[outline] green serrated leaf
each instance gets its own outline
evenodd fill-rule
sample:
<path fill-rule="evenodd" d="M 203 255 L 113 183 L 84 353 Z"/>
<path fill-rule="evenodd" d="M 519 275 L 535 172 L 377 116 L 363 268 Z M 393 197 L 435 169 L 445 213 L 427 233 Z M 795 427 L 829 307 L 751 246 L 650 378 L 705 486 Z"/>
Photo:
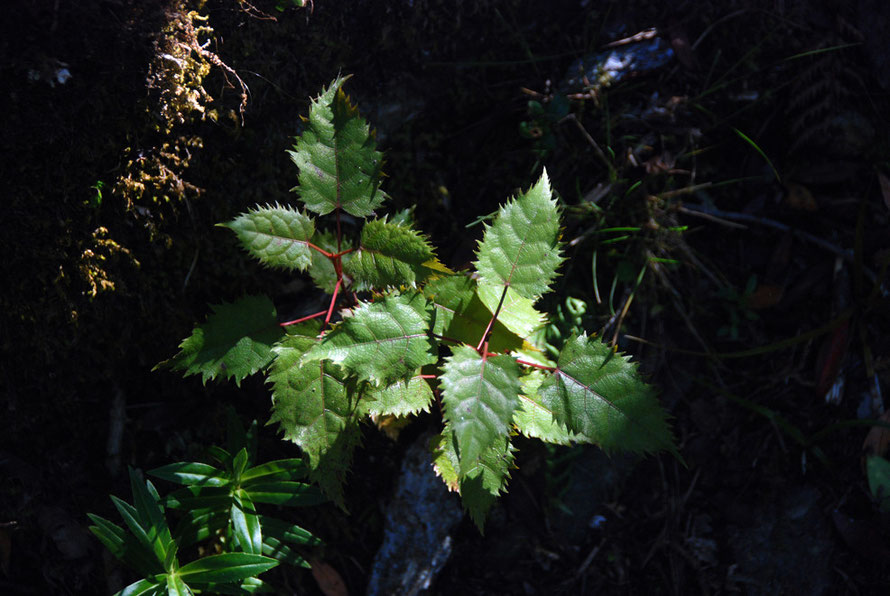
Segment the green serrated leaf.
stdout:
<path fill-rule="evenodd" d="M 634 364 L 625 356 L 615 352 L 601 341 L 588 339 L 586 335 L 569 337 L 559 357 L 556 370 L 544 381 L 539 390 L 543 405 L 552 411 L 557 421 L 585 439 L 598 445 L 605 451 L 626 450 L 634 452 L 652 452 L 664 449 L 677 454 L 665 413 L 657 400 L 653 388 L 641 379 Z"/>
<path fill-rule="evenodd" d="M 505 328 L 520 337 L 529 337 L 546 322 L 546 317 L 534 308 L 534 300 L 521 296 L 511 288 L 507 288 L 507 292 L 498 315 L 498 322 L 502 323 Z M 491 313 L 495 312 L 500 301 L 503 290 L 503 286 L 478 285 L 477 294 L 480 300 Z"/>
<path fill-rule="evenodd" d="M 277 322 L 277 314 L 273 303 L 266 296 L 247 296 L 235 302 L 212 306 L 213 312 L 204 324 L 194 329 L 192 335 L 182 342 L 180 353 L 155 367 L 169 366 L 173 370 L 182 370 L 186 376 L 201 374 L 204 383 L 219 376 L 235 379 L 236 383 L 266 367 L 274 357 L 271 346 L 285 334 Z"/>
<path fill-rule="evenodd" d="M 307 456 L 312 478 L 323 478 L 322 489 L 337 501 L 346 469 L 336 459 L 345 456 L 347 466 L 352 447 L 357 443 L 358 422 L 366 412 L 363 400 L 359 400 L 353 382 L 346 379 L 343 370 L 327 360 L 302 361 L 304 355 L 316 345 L 317 339 L 291 334 L 275 347 L 277 357 L 271 368 L 268 380 L 273 384 L 273 412 L 269 423 L 279 422 L 285 438 L 298 444 Z M 329 469 L 324 469 L 323 460 L 336 463 Z"/>
<path fill-rule="evenodd" d="M 459 465 L 454 435 L 447 430 L 437 439 L 434 463 L 435 469 L 452 491 L 458 489 L 464 506 L 481 532 L 486 514 L 500 493 L 505 491 L 507 482 L 510 476 L 509 471 L 513 466 L 515 449 L 506 437 L 501 438 L 487 450 L 482 455 L 460 480 L 456 471 Z"/>
<path fill-rule="evenodd" d="M 545 379 L 545 371 L 534 369 L 521 378 L 522 390 L 520 397 L 521 408 L 514 414 L 513 422 L 521 434 L 527 437 L 540 439 L 546 442 L 563 445 L 568 445 L 574 442 L 585 442 L 582 437 L 568 431 L 565 426 L 555 420 L 552 411 L 545 407 L 538 393 L 538 389 Z"/>
<path fill-rule="evenodd" d="M 332 260 L 317 251 L 312 251 L 312 265 L 309 271 L 310 275 L 317 287 L 329 295 L 333 293 L 337 280 L 337 274 Z M 338 247 L 337 238 L 335 233 L 326 230 L 321 232 L 317 232 L 313 240 L 315 245 L 330 253 L 334 254 L 351 249 L 353 244 L 345 236 Z M 348 266 L 354 253 L 348 253 L 341 256 L 341 262 L 344 267 Z"/>
<path fill-rule="evenodd" d="M 356 217 L 368 217 L 387 197 L 379 187 L 381 177 L 382 153 L 376 151 L 376 144 L 367 123 L 362 119 L 341 88 L 346 78 L 338 78 L 312 102 L 306 128 L 290 155 L 300 170 L 299 185 L 296 189 L 306 207 L 322 216 L 339 208 Z"/>
<path fill-rule="evenodd" d="M 369 404 L 369 413 L 380 416 L 391 415 L 399 417 L 424 411 L 429 411 L 429 406 L 433 398 L 433 393 L 427 381 L 417 374 L 407 380 L 403 379 L 385 387 L 376 388 L 372 387 L 367 389 L 365 395 L 372 400 Z"/>
<path fill-rule="evenodd" d="M 446 359 L 442 376 L 444 415 L 448 429 L 454 433 L 457 444 L 459 460 L 458 470 L 463 478 L 475 466 L 484 453 L 498 444 L 500 440 L 508 435 L 514 411 L 519 406 L 519 367 L 515 360 L 508 356 L 491 356 L 484 358 L 472 348 L 465 346 L 453 347 L 453 355 Z"/>
<path fill-rule="evenodd" d="M 387 296 L 382 301 L 373 303 L 362 303 L 318 344 L 308 351 L 303 358 L 304 363 L 320 360 L 328 360 L 341 365 L 360 380 L 366 380 L 377 386 L 385 386 L 411 375 L 422 366 L 435 363 L 436 359 L 428 334 L 431 312 L 426 300 L 422 294 L 414 292 Z"/>
<path fill-rule="evenodd" d="M 426 280 L 432 271 L 424 264 L 435 262 L 435 255 L 427 240 L 420 234 L 408 226 L 388 222 L 384 219 L 367 221 L 362 230 L 359 248 L 343 270 L 355 280 L 358 289 L 383 288 L 393 286 L 413 286 Z"/>
<path fill-rule="evenodd" d="M 476 345 L 481 338 L 492 316 L 492 311 L 487 308 L 478 297 L 476 291 L 476 282 L 471 278 L 460 275 L 452 275 L 433 280 L 425 285 L 424 292 L 434 307 L 433 333 L 471 345 Z M 508 329 L 500 320 L 496 320 L 489 335 L 489 350 L 493 352 L 504 353 L 519 349 L 523 344 L 523 339 Z"/>
<path fill-rule="evenodd" d="M 475 265 L 480 277 L 480 285 L 508 286 L 522 297 L 533 299 L 547 291 L 562 260 L 559 249 L 559 212 L 551 190 L 549 180 L 545 171 L 538 182 L 525 193 L 501 206 L 495 219 L 491 226 L 487 226 L 478 250 Z"/>
<path fill-rule="evenodd" d="M 221 225 L 235 232 L 242 245 L 251 255 L 267 266 L 302 271 L 312 265 L 312 253 L 317 252 L 311 249 L 309 245 L 314 233 L 314 223 L 311 218 L 295 209 L 281 206 L 277 205 L 257 208 L 242 214 L 232 221 Z"/>

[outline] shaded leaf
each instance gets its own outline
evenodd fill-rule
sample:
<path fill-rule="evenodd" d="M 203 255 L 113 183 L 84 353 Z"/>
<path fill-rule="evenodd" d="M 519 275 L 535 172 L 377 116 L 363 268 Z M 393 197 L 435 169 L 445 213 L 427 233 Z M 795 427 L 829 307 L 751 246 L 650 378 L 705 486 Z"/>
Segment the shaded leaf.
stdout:
<path fill-rule="evenodd" d="M 865 438 L 862 450 L 866 455 L 873 455 L 881 457 L 885 457 L 890 451 L 890 429 L 882 426 L 872 426 Z M 890 409 L 883 413 L 879 419 L 884 422 L 890 423 Z"/>
<path fill-rule="evenodd" d="M 359 247 L 345 267 L 345 272 L 353 278 L 360 289 L 381 288 L 392 286 L 413 286 L 426 280 L 432 271 L 425 264 L 435 262 L 435 254 L 426 239 L 419 233 L 408 226 L 388 222 L 384 219 L 368 221 L 363 228 Z"/>
<path fill-rule="evenodd" d="M 317 287 L 329 295 L 333 294 L 337 279 L 337 274 L 332 260 L 317 251 L 312 250 L 312 264 L 309 270 L 310 275 Z M 337 235 L 329 231 L 317 232 L 312 242 L 324 250 L 333 254 L 352 248 L 352 242 L 344 236 L 338 248 Z M 341 256 L 341 263 L 345 268 L 353 256 L 353 252 Z"/>
<path fill-rule="evenodd" d="M 304 483 L 280 480 L 272 482 L 251 484 L 249 488 L 245 488 L 254 502 L 288 506 L 308 506 L 322 503 L 327 500 L 315 486 Z"/>
<path fill-rule="evenodd" d="M 608 452 L 620 449 L 636 452 L 651 452 L 664 449 L 677 454 L 666 418 L 652 388 L 640 378 L 635 366 L 626 356 L 616 353 L 601 341 L 591 340 L 584 335 L 570 337 L 560 354 L 556 370 L 542 384 L 539 391 L 544 406 L 551 410 L 559 423 Z"/>
<path fill-rule="evenodd" d="M 537 183 L 526 193 L 520 195 L 501 206 L 492 225 L 486 227 L 483 239 L 480 243 L 475 264 L 480 277 L 480 285 L 508 286 L 522 297 L 532 299 L 546 292 L 556 275 L 556 269 L 562 261 L 559 249 L 559 212 L 550 187 L 546 170 Z"/>
<path fill-rule="evenodd" d="M 381 175 L 382 154 L 375 149 L 376 145 L 366 122 L 362 119 L 341 88 L 346 79 L 339 77 L 312 102 L 305 130 L 290 153 L 292 160 L 300 169 L 299 186 L 295 188 L 306 207 L 321 216 L 339 208 L 356 217 L 369 216 L 387 197 L 379 187 Z"/>
<path fill-rule="evenodd" d="M 293 458 L 292 459 L 276 460 L 264 463 L 253 467 L 245 471 L 241 478 L 243 487 L 249 487 L 255 482 L 267 482 L 279 480 L 297 480 L 306 476 L 308 471 L 303 461 L 299 459 Z"/>
<path fill-rule="evenodd" d="M 308 246 L 314 232 L 314 222 L 310 217 L 292 208 L 276 205 L 257 208 L 242 214 L 230 222 L 218 225 L 231 229 L 236 235 L 249 254 L 267 266 L 302 271 L 312 265 L 312 253 L 316 252 Z"/>
<path fill-rule="evenodd" d="M 264 296 L 247 296 L 235 302 L 212 306 L 213 312 L 204 324 L 194 329 L 191 336 L 182 342 L 180 353 L 155 367 L 169 366 L 173 370 L 184 371 L 185 376 L 201 374 L 203 382 L 221 376 L 235 379 L 236 383 L 266 367 L 273 360 L 272 345 L 285 334 L 277 322 L 277 313 L 270 299 Z"/>
<path fill-rule="evenodd" d="M 320 360 L 327 360 L 341 365 L 360 380 L 366 380 L 377 386 L 384 386 L 413 374 L 419 367 L 437 362 L 428 335 L 431 313 L 423 294 L 413 292 L 400 295 L 387 296 L 380 302 L 361 304 L 317 345 L 308 351 L 303 359 L 304 363 Z"/>
<path fill-rule="evenodd" d="M 491 447 L 484 452 L 469 469 L 463 478 L 459 480 L 457 470 L 459 465 L 454 434 L 447 430 L 437 438 L 434 467 L 450 490 L 459 490 L 462 498 L 462 503 L 481 532 L 483 528 L 484 519 L 487 512 L 494 503 L 498 495 L 505 490 L 510 470 L 513 466 L 515 450 L 506 437 L 501 438 Z"/>
<path fill-rule="evenodd" d="M 882 457 L 874 456 L 868 457 L 866 466 L 869 486 L 871 494 L 875 499 L 880 509 L 886 513 L 890 513 L 890 462 Z"/>
<path fill-rule="evenodd" d="M 154 578 L 140 580 L 129 585 L 119 592 L 114 596 L 142 596 L 167 594 L 166 581 L 163 585 Z M 164 575 L 159 576 L 164 579 Z"/>
<path fill-rule="evenodd" d="M 476 282 L 467 276 L 455 275 L 432 280 L 424 286 L 424 292 L 434 308 L 433 333 L 471 345 L 476 345 L 481 338 L 493 314 L 479 298 L 476 291 Z M 492 327 L 489 337 L 489 351 L 503 353 L 519 349 L 523 344 L 522 338 L 504 325 L 500 319 L 504 309 Z M 535 313 L 532 324 L 539 324 L 539 316 Z"/>
<path fill-rule="evenodd" d="M 352 449 L 357 442 L 358 420 L 367 413 L 355 390 L 353 383 L 345 379 L 344 371 L 327 360 L 302 361 L 303 357 L 317 343 L 315 338 L 291 334 L 275 348 L 277 357 L 270 370 L 268 380 L 273 386 L 273 412 L 269 423 L 279 422 L 285 438 L 298 444 L 307 456 L 312 479 L 323 479 L 322 488 L 336 501 L 339 497 L 339 487 L 345 475 Z M 335 464 L 324 469 L 323 459 Z M 334 450 L 330 457 L 324 457 L 330 450 Z"/>
<path fill-rule="evenodd" d="M 457 446 L 459 464 L 458 469 L 462 478 L 477 464 L 483 453 L 497 445 L 509 432 L 514 410 L 518 407 L 519 377 L 519 367 L 515 360 L 508 356 L 491 356 L 484 358 L 472 348 L 464 345 L 453 348 L 453 355 L 446 359 L 442 376 L 444 415 L 448 430 L 454 433 Z"/>

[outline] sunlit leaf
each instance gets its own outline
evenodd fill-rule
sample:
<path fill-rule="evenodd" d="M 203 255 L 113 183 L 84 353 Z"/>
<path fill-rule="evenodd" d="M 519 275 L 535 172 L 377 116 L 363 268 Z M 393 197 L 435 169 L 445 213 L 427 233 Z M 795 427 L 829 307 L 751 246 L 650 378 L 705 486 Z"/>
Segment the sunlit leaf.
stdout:
<path fill-rule="evenodd" d="M 591 340 L 584 335 L 570 337 L 559 357 L 556 370 L 542 384 L 539 391 L 543 405 L 551 411 L 559 423 L 608 452 L 620 449 L 635 452 L 652 452 L 664 449 L 676 453 L 666 415 L 657 400 L 653 388 L 641 379 L 634 364 L 625 356 L 617 353 L 599 340 Z"/>
<path fill-rule="evenodd" d="M 387 296 L 379 302 L 361 304 L 319 343 L 310 349 L 303 358 L 304 363 L 319 360 L 326 360 L 341 365 L 360 380 L 366 380 L 377 386 L 384 386 L 413 374 L 419 367 L 437 362 L 428 334 L 431 313 L 423 294 L 412 292 L 399 295 Z"/>
<path fill-rule="evenodd" d="M 494 356 L 484 357 L 466 345 L 453 348 L 453 355 L 446 360 L 442 376 L 444 415 L 447 424 L 446 428 L 454 433 L 457 445 L 460 475 L 464 476 L 474 467 L 485 452 L 492 448 L 508 435 L 513 414 L 519 403 L 519 368 L 515 360 L 508 356 Z"/>
<path fill-rule="evenodd" d="M 559 212 L 551 190 L 546 171 L 537 183 L 526 194 L 521 194 L 501 207 L 491 226 L 487 226 L 478 250 L 475 265 L 480 277 L 480 285 L 507 286 L 523 297 L 533 299 L 547 291 L 562 260 L 559 249 Z"/>
<path fill-rule="evenodd" d="M 234 231 L 248 253 L 267 266 L 303 271 L 312 264 L 312 254 L 314 250 L 309 247 L 314 231 L 314 222 L 310 217 L 292 208 L 277 205 L 256 208 L 240 215 L 232 221 L 221 225 Z"/>
<path fill-rule="evenodd" d="M 300 170 L 299 186 L 295 189 L 308 209 L 323 216 L 339 208 L 356 217 L 369 216 L 387 197 L 379 187 L 383 155 L 375 149 L 376 144 L 367 123 L 362 119 L 341 88 L 346 79 L 338 78 L 312 102 L 305 129 L 290 155 Z"/>

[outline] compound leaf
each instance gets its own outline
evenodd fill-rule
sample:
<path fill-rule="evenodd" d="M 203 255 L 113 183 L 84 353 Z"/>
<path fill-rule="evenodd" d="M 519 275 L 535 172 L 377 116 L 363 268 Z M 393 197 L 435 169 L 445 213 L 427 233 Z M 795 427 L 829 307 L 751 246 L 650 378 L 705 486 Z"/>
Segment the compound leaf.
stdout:
<path fill-rule="evenodd" d="M 318 341 L 312 336 L 290 335 L 274 348 L 277 356 L 267 379 L 273 386 L 273 412 L 269 422 L 279 422 L 285 438 L 299 445 L 308 459 L 311 477 L 323 476 L 322 489 L 335 500 L 341 501 L 340 488 L 346 469 L 340 460 L 345 459 L 347 468 L 352 446 L 358 441 L 350 439 L 350 435 L 358 435 L 358 422 L 365 413 L 352 382 L 346 380 L 344 371 L 325 358 L 303 363 L 302 358 Z M 335 466 L 325 466 L 322 460 L 335 462 Z M 350 449 L 343 449 L 348 444 Z"/>
<path fill-rule="evenodd" d="M 482 336 L 492 316 L 492 311 L 487 308 L 478 297 L 476 291 L 476 282 L 467 276 L 455 275 L 438 278 L 424 285 L 424 291 L 434 308 L 433 333 L 475 346 Z M 523 346 L 522 338 L 507 328 L 500 320 L 496 320 L 489 335 L 489 351 L 502 353 L 516 350 Z"/>
<path fill-rule="evenodd" d="M 192 335 L 181 343 L 178 355 L 154 367 L 168 366 L 173 370 L 183 370 L 185 376 L 201 374 L 204 383 L 219 376 L 234 378 L 237 384 L 246 377 L 266 367 L 274 358 L 271 346 L 285 334 L 277 322 L 277 314 L 273 303 L 266 296 L 247 296 L 235 302 L 212 306 L 213 313 L 208 316 L 206 323 L 194 329 Z"/>
<path fill-rule="evenodd" d="M 338 77 L 312 103 L 305 129 L 290 154 L 293 161 L 300 168 L 299 185 L 295 189 L 308 209 L 323 216 L 339 208 L 356 217 L 368 217 L 387 197 L 379 187 L 381 176 L 382 153 L 378 152 L 368 125 L 340 88 L 346 79 Z"/>
<path fill-rule="evenodd" d="M 312 253 L 316 252 L 309 247 L 309 242 L 315 232 L 313 219 L 293 208 L 276 205 L 254 209 L 242 214 L 232 221 L 224 224 L 218 224 L 234 231 L 246 251 L 265 265 L 293 270 L 304 270 L 312 264 Z"/>
<path fill-rule="evenodd" d="M 492 448 L 508 435 L 513 414 L 519 403 L 519 367 L 515 360 L 508 356 L 490 356 L 485 358 L 468 346 L 459 346 L 453 349 L 453 355 L 446 360 L 442 376 L 444 415 L 449 430 L 454 433 L 457 445 L 459 461 L 458 471 L 463 478 L 474 467 L 485 452 Z"/>
<path fill-rule="evenodd" d="M 433 397 L 433 394 L 428 382 L 418 374 L 408 379 L 401 379 L 388 386 L 380 388 L 370 387 L 365 395 L 373 400 L 369 405 L 369 413 L 380 416 L 390 415 L 399 417 L 428 410 Z"/>
<path fill-rule="evenodd" d="M 626 356 L 617 353 L 600 341 L 572 335 L 566 343 L 559 357 L 556 370 L 544 381 L 539 390 L 543 406 L 552 411 L 556 420 L 586 440 L 595 443 L 608 452 L 620 449 L 636 452 L 652 452 L 664 449 L 677 454 L 666 416 L 655 396 L 653 388 L 641 379 L 634 364 Z"/>
<path fill-rule="evenodd" d="M 382 288 L 390 286 L 413 286 L 424 281 L 430 275 L 430 269 L 425 264 L 435 262 L 435 255 L 427 240 L 420 234 L 407 225 L 390 223 L 383 219 L 368 221 L 363 228 L 359 248 L 345 268 L 346 273 L 353 277 L 359 289 Z"/>
<path fill-rule="evenodd" d="M 501 206 L 492 225 L 487 226 L 478 250 L 475 264 L 480 276 L 480 285 L 508 286 L 525 298 L 533 299 L 547 291 L 562 260 L 559 249 L 559 212 L 550 187 L 549 179 L 545 171 L 537 183 L 524 193 Z"/>
<path fill-rule="evenodd" d="M 377 386 L 384 386 L 411 375 L 420 367 L 437 362 L 428 335 L 431 313 L 423 294 L 413 292 L 404 294 L 387 296 L 380 302 L 361 304 L 317 345 L 302 358 L 306 362 L 325 359 L 341 365 L 361 380 L 367 380 Z"/>

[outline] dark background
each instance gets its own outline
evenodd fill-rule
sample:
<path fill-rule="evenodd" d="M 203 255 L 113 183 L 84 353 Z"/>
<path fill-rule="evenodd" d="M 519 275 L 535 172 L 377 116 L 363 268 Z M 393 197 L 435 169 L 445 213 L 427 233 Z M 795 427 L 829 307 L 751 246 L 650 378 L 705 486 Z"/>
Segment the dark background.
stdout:
<path fill-rule="evenodd" d="M 379 135 L 392 211 L 414 205 L 417 227 L 429 235 L 443 263 L 456 268 L 470 261 L 481 227 L 464 227 L 548 170 L 564 207 L 569 261 L 543 307 L 555 314 L 568 295 L 587 302 L 586 328 L 616 333 L 607 299 L 597 303 L 591 259 L 598 250 L 598 290 L 619 309 L 633 296 L 617 337 L 660 389 L 688 468 L 666 455 L 635 462 L 603 458 L 592 448 L 552 449 L 521 439 L 519 466 L 483 537 L 467 519 L 457 529 L 452 557 L 431 590 L 443 594 L 635 593 L 878 594 L 888 585 L 890 525 L 871 497 L 860 458 L 875 396 L 888 381 L 888 310 L 884 274 L 890 254 L 890 181 L 887 127 L 888 10 L 882 2 L 462 2 L 458 1 L 316 2 L 312 11 L 273 1 L 42 0 L 7 4 L 0 22 L 3 211 L 0 215 L 0 386 L 4 400 L 0 443 L 0 590 L 10 593 L 107 593 L 114 565 L 86 529 L 86 511 L 115 518 L 108 493 L 127 498 L 126 465 L 144 469 L 200 455 L 204 447 L 222 441 L 226 408 L 232 405 L 245 420 L 268 420 L 269 395 L 260 378 L 235 387 L 152 371 L 207 314 L 208 306 L 252 292 L 269 294 L 285 313 L 316 299 L 311 287 L 260 267 L 240 252 L 230 233 L 213 226 L 258 203 L 293 202 L 297 171 L 286 156 L 311 98 L 340 73 L 353 75 L 346 88 Z M 393 441 L 368 425 L 347 488 L 348 516 L 331 506 L 289 513 L 328 543 L 321 554 L 355 594 L 362 593 L 383 531 L 382 518 L 405 448 L 436 420 L 426 415 Z M 652 26 L 676 50 L 674 60 L 570 104 L 578 124 L 532 113 L 528 101 L 557 88 L 571 61 Z M 279 569 L 268 575 L 287 593 L 319 593 L 309 572 Z M 295 456 L 298 451 L 265 427 L 260 452 L 265 459 Z M 744 217 L 744 229 L 684 212 L 684 202 Z M 627 242 L 601 245 L 596 228 L 640 226 Z M 209 27 L 193 37 L 231 70 L 196 52 L 175 54 L 191 43 L 189 27 Z M 839 402 L 827 404 L 823 393 L 840 375 L 846 382 Z M 123 424 L 122 440 L 108 442 L 114 425 Z M 603 159 L 580 130 L 607 149 Z M 647 265 L 653 255 L 679 264 Z M 765 346 L 743 358 L 724 355 Z"/>

